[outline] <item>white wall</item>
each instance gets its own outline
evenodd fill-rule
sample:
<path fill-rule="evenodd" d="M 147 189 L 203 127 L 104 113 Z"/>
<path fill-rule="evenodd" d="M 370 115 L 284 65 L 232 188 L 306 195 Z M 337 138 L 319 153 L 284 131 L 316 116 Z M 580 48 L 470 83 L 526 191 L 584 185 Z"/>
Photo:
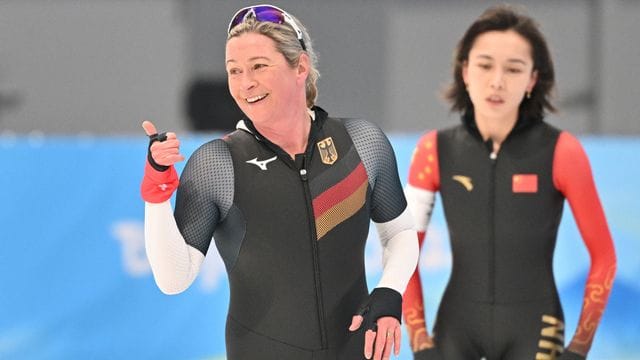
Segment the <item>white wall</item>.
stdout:
<path fill-rule="evenodd" d="M 90 0 L 5 0 L 0 2 L 0 131 L 24 133 L 36 130 L 46 133 L 138 133 L 140 119 L 154 119 L 162 129 L 182 130 L 189 128 L 183 112 L 184 91 L 188 81 L 199 76 L 224 78 L 224 48 L 228 20 L 236 9 L 255 3 L 247 0 Z M 497 2 L 481 0 L 392 0 L 281 0 L 276 3 L 300 18 L 310 31 L 320 58 L 319 104 L 336 116 L 364 117 L 381 125 L 385 130 L 398 132 L 419 131 L 455 124 L 458 118 L 448 115 L 447 105 L 439 99 L 439 90 L 450 80 L 452 52 L 456 42 L 471 22 L 488 6 Z M 549 117 L 550 122 L 575 133 L 640 134 L 640 122 L 635 120 L 639 112 L 640 50 L 635 39 L 640 15 L 640 2 L 627 0 L 519 0 L 511 3 L 522 4 L 539 23 L 547 37 L 556 65 L 559 114 Z"/>
<path fill-rule="evenodd" d="M 13 99 L 13 106 L 0 112 L 0 133 L 10 131 L 20 133 L 38 132 L 51 133 L 106 133 L 141 132 L 140 125 L 141 119 L 154 119 L 161 128 L 184 128 L 181 93 L 185 77 L 185 28 L 182 16 L 175 2 L 170 0 L 145 1 L 141 0 L 116 1 L 102 0 L 80 1 L 15 1 L 0 1 L 0 96 Z"/>

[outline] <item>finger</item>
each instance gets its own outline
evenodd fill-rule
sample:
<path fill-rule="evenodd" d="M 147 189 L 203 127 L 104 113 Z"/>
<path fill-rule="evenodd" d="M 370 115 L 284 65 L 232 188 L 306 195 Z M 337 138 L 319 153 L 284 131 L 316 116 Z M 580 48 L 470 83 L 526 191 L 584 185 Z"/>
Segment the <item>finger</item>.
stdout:
<path fill-rule="evenodd" d="M 367 359 L 371 359 L 373 353 L 373 349 L 376 336 L 377 333 L 371 330 L 367 330 L 365 333 L 364 354 L 365 358 Z"/>
<path fill-rule="evenodd" d="M 390 358 L 391 350 L 392 350 L 395 338 L 395 332 L 392 328 L 388 328 L 386 332 L 386 337 L 384 343 L 384 347 L 382 357 L 383 360 L 387 360 Z"/>
<path fill-rule="evenodd" d="M 373 359 L 376 360 L 381 360 L 385 349 L 385 345 L 387 340 L 387 335 L 388 331 L 391 331 L 387 328 L 378 328 L 378 331 L 375 338 L 374 351 L 374 355 Z"/>
<path fill-rule="evenodd" d="M 153 158 L 158 160 L 173 157 L 180 157 L 183 155 L 178 151 L 163 151 L 161 152 L 153 152 L 152 154 Z"/>
<path fill-rule="evenodd" d="M 170 155 L 163 157 L 157 157 L 159 158 L 154 157 L 154 160 L 157 164 L 165 166 L 169 166 L 181 161 L 185 160 L 184 156 L 183 156 L 179 154 L 174 154 L 176 155 Z"/>
<path fill-rule="evenodd" d="M 178 149 L 180 145 L 180 141 L 176 139 L 172 139 L 174 140 L 166 140 L 162 142 L 158 141 L 153 142 L 151 146 L 151 151 L 160 151 L 163 149 Z"/>
<path fill-rule="evenodd" d="M 158 133 L 157 132 L 155 125 L 150 121 L 146 120 L 142 122 L 142 127 L 144 130 L 147 136 L 150 136 Z"/>
<path fill-rule="evenodd" d="M 350 331 L 354 331 L 358 329 L 361 325 L 363 321 L 363 317 L 359 315 L 356 315 L 352 317 L 352 322 L 349 328 Z"/>
<path fill-rule="evenodd" d="M 399 355 L 400 351 L 400 346 L 401 342 L 402 332 L 400 327 L 397 327 L 394 332 L 394 353 L 397 357 Z"/>
<path fill-rule="evenodd" d="M 152 155 L 156 158 L 163 158 L 171 156 L 181 156 L 181 154 L 178 148 L 170 148 L 168 149 L 157 149 L 156 151 L 152 151 Z"/>
<path fill-rule="evenodd" d="M 154 142 L 150 148 L 150 152 L 153 159 L 157 164 L 161 165 L 168 166 L 176 162 L 184 160 L 184 156 L 180 152 L 180 150 L 178 146 L 167 147 L 165 143 Z M 178 144 L 177 140 L 172 140 L 176 145 Z"/>

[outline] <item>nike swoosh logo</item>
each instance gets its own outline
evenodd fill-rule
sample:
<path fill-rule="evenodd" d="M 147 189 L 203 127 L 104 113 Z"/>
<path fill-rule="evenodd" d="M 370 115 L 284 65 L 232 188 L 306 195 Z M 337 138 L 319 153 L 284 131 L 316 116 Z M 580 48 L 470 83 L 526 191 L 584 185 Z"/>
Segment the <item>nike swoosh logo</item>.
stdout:
<path fill-rule="evenodd" d="M 469 177 L 460 175 L 456 175 L 452 177 L 452 179 L 458 182 L 469 192 L 473 190 L 473 188 L 472 179 Z"/>
<path fill-rule="evenodd" d="M 264 160 L 258 160 L 258 158 L 257 157 L 253 159 L 246 161 L 246 163 L 252 164 L 258 166 L 261 170 L 266 171 L 267 169 L 267 164 L 277 159 L 277 156 L 272 157 L 272 158 Z"/>

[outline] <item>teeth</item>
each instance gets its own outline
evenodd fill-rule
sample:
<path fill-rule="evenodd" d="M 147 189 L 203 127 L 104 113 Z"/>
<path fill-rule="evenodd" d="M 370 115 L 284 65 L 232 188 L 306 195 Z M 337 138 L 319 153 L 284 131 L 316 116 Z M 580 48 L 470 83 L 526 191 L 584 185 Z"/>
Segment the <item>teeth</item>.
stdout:
<path fill-rule="evenodd" d="M 258 96 L 247 98 L 246 99 L 247 102 L 252 103 L 256 102 L 266 97 L 267 95 L 268 94 L 263 94 Z"/>

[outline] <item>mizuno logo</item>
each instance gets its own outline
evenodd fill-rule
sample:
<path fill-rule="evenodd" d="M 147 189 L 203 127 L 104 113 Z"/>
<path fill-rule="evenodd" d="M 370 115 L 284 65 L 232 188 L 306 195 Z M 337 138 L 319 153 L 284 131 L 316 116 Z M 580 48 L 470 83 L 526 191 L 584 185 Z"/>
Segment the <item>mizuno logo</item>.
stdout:
<path fill-rule="evenodd" d="M 465 189 L 469 192 L 473 190 L 473 186 L 471 178 L 466 176 L 459 175 L 455 175 L 451 178 L 458 182 L 462 185 L 463 185 Z"/>
<path fill-rule="evenodd" d="M 261 170 L 266 171 L 267 169 L 267 164 L 277 159 L 277 156 L 272 157 L 272 158 L 264 160 L 258 160 L 258 158 L 257 157 L 253 159 L 246 161 L 246 163 L 252 164 L 258 166 Z"/>

